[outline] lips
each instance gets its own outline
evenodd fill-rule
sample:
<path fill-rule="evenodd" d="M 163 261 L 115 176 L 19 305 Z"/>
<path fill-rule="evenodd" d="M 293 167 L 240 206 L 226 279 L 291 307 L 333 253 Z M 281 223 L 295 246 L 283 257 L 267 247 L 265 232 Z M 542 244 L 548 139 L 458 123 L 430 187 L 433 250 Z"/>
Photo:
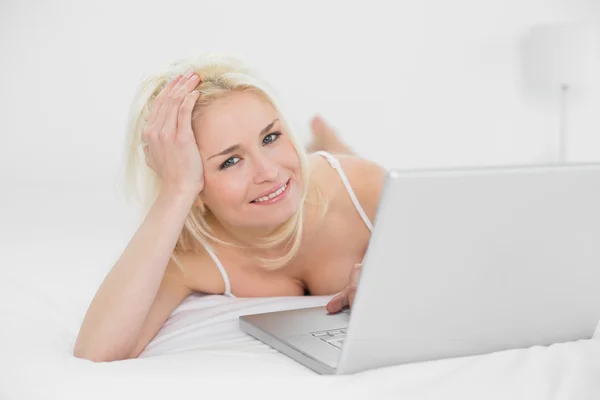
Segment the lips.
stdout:
<path fill-rule="evenodd" d="M 289 178 L 285 183 L 269 191 L 265 192 L 260 196 L 252 201 L 250 202 L 255 204 L 257 203 L 261 203 L 270 201 L 274 199 L 277 199 L 281 194 L 285 193 L 289 186 L 290 182 Z"/>

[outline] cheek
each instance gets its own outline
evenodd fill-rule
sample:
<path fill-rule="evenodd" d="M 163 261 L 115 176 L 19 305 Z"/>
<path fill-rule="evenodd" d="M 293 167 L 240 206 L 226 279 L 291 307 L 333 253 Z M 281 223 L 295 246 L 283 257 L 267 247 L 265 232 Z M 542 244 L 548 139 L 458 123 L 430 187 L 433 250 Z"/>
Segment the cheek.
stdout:
<path fill-rule="evenodd" d="M 288 169 L 292 169 L 294 170 L 300 168 L 300 162 L 299 157 L 292 143 L 288 141 L 281 149 L 278 153 L 278 161 L 280 165 Z"/>
<path fill-rule="evenodd" d="M 231 173 L 223 172 L 225 173 L 213 174 L 209 177 L 205 177 L 205 200 L 208 206 L 215 210 L 220 209 L 225 210 L 238 207 L 242 203 L 246 202 L 247 184 L 247 179 L 241 174 Z"/>

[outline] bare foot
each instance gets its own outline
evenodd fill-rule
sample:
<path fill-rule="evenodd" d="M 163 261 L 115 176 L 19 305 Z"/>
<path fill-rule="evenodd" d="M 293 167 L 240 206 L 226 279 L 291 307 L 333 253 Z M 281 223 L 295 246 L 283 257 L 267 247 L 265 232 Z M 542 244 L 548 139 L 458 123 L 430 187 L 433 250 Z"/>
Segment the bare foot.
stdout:
<path fill-rule="evenodd" d="M 311 128 L 313 136 L 313 139 L 307 147 L 307 152 L 325 151 L 337 154 L 355 154 L 338 136 L 334 129 L 328 125 L 322 117 L 317 114 L 311 121 Z"/>

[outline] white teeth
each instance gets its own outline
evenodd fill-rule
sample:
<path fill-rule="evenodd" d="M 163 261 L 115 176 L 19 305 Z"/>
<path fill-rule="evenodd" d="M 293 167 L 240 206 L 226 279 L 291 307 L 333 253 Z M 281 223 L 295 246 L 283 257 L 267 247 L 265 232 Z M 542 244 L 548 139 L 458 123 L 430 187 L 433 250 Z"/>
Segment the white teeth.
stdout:
<path fill-rule="evenodd" d="M 264 196 L 255 200 L 254 202 L 261 202 L 269 200 L 281 194 L 287 188 L 287 184 L 284 184 L 281 188 L 276 191 L 272 193 L 267 196 Z"/>

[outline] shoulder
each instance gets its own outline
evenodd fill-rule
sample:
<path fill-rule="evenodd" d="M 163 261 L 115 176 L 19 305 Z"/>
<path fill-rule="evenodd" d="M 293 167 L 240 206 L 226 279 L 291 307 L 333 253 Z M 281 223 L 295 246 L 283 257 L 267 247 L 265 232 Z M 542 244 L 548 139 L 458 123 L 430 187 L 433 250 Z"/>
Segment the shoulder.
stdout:
<path fill-rule="evenodd" d="M 379 164 L 371 160 L 356 155 L 340 154 L 332 154 L 339 162 L 340 166 L 347 178 L 350 185 L 363 209 L 371 221 L 373 221 L 378 207 L 386 177 L 386 169 Z M 343 192 L 346 197 L 348 195 L 338 173 L 332 168 L 327 160 L 322 156 L 313 153 L 309 157 L 312 170 L 316 180 L 322 185 L 333 189 L 333 195 Z"/>
<path fill-rule="evenodd" d="M 386 169 L 379 164 L 371 160 L 354 155 L 340 155 L 335 158 L 337 158 L 357 198 L 372 223 L 373 223 L 380 200 L 386 176 Z"/>
<path fill-rule="evenodd" d="M 177 279 L 184 285 L 192 291 L 213 294 L 220 294 L 224 292 L 225 288 L 225 284 L 219 271 L 213 261 L 205 250 L 194 249 L 193 251 L 187 251 L 183 253 L 174 251 L 169 262 L 165 274 L 174 279 Z"/>

